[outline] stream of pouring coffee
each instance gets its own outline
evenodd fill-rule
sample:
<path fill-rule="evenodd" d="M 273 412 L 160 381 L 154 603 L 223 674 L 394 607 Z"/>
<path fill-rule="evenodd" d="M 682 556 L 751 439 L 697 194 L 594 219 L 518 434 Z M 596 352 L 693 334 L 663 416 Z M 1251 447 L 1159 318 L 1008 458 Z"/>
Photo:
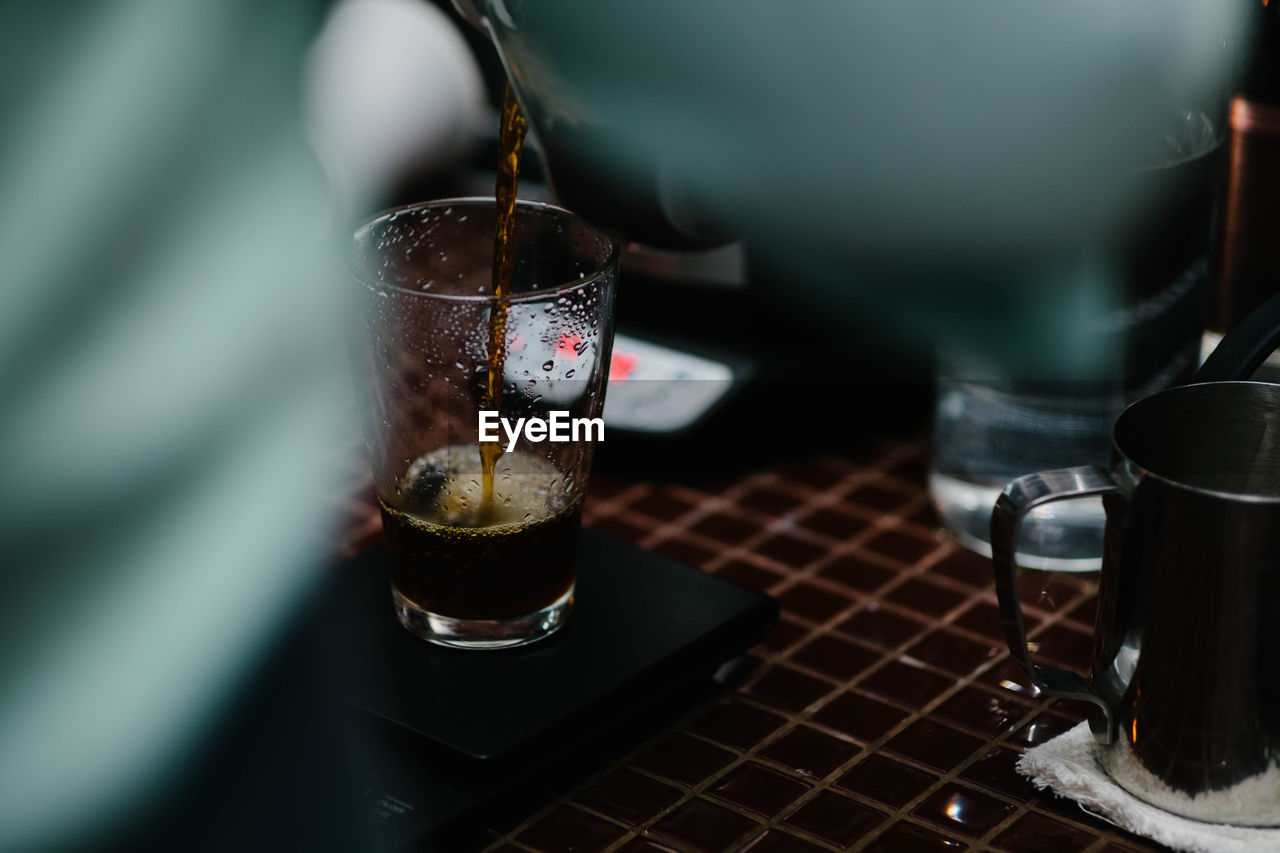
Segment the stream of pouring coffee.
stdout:
<path fill-rule="evenodd" d="M 507 304 L 505 300 L 509 293 L 514 262 L 513 241 L 520 151 L 528 127 L 509 84 L 505 91 L 500 120 L 500 152 L 495 190 L 496 214 L 492 284 L 495 297 L 489 316 L 486 384 L 482 395 L 481 410 L 500 411 L 505 357 L 505 330 L 507 318 Z M 503 453 L 501 442 L 481 442 L 479 448 L 482 464 L 482 504 L 487 508 L 492 505 L 495 462 Z"/>

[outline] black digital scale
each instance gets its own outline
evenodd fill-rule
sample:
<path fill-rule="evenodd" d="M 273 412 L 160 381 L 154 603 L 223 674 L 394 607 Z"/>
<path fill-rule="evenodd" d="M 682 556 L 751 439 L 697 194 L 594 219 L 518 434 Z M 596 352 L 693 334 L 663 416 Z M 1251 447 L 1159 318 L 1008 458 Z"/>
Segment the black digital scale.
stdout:
<path fill-rule="evenodd" d="M 556 784 L 572 784 L 585 766 L 609 760 L 629 737 L 645 737 L 666 714 L 687 712 L 689 694 L 704 695 L 708 676 L 762 639 L 777 619 L 778 607 L 773 599 L 589 529 L 580 536 L 575 610 L 568 624 L 554 636 L 522 648 L 493 651 L 454 650 L 422 642 L 399 626 L 390 604 L 385 550 L 380 545 L 342 564 L 325 606 L 339 665 L 339 690 L 352 706 L 362 787 L 388 849 L 454 846 L 457 834 L 517 794 L 530 794 L 544 802 Z"/>

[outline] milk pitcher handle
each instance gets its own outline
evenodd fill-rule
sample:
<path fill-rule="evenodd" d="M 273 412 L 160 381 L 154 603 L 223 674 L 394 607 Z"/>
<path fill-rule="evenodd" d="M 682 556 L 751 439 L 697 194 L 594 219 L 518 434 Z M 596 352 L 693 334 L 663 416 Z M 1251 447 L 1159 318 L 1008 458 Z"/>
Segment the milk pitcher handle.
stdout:
<path fill-rule="evenodd" d="M 1012 655 L 1027 670 L 1036 686 L 1048 695 L 1085 701 L 1094 706 L 1089 715 L 1091 729 L 1098 740 L 1110 744 L 1116 737 L 1115 714 L 1106 701 L 1080 674 L 1064 670 L 1037 666 L 1031 661 L 1017 587 L 1016 543 L 1023 515 L 1035 508 L 1055 501 L 1120 492 L 1107 470 L 1094 466 L 1082 466 L 1035 473 L 1019 477 L 1008 484 L 996 502 L 991 519 L 991 540 L 996 590 L 1007 644 Z"/>

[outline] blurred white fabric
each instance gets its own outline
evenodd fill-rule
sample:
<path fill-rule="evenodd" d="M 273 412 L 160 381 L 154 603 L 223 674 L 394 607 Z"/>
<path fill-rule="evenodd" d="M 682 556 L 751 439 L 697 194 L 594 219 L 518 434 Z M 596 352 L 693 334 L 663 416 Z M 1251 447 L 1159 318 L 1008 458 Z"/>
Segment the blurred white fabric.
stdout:
<path fill-rule="evenodd" d="M 0 9 L 0 129 L 0 491 L 0 547 L 5 569 L 0 620 L 0 849 L 75 842 L 146 810 L 218 722 L 311 583 L 326 543 L 340 454 L 352 438 L 340 269 L 346 221 L 409 165 L 447 161 L 469 144 L 484 113 L 483 81 L 464 41 L 443 12 L 413 0 L 356 0 L 340 5 L 312 48 L 325 6 L 303 0 L 113 0 L 57 16 L 31 2 Z"/>
<path fill-rule="evenodd" d="M 443 11 L 419 0 L 346 0 L 337 6 L 309 54 L 306 70 L 306 103 L 317 146 L 331 180 L 349 205 L 354 199 L 378 197 L 407 172 L 425 165 L 448 163 L 467 151 L 487 131 L 492 132 L 481 71 L 462 36 Z"/>
<path fill-rule="evenodd" d="M 9 70 L 0 84 L 0 437 L 0 540 L 5 582 L 0 608 L 0 846 L 11 850 L 90 837 L 147 804 L 165 786 L 236 695 L 243 679 L 312 581 L 329 519 L 326 507 L 349 394 L 334 245 L 322 228 L 327 203 L 319 170 L 301 135 L 296 77 L 317 13 L 304 2 L 117 0 L 59 16 L 34 4 L 5 4 L 0 14 L 0 52 Z"/>

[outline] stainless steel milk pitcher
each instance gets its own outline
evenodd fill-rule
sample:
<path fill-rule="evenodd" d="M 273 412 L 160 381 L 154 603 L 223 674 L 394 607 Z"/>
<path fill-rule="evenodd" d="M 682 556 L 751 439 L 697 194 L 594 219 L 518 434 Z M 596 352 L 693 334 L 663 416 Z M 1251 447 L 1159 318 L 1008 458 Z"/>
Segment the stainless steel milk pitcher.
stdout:
<path fill-rule="evenodd" d="M 1188 385 L 1172 388 L 1131 404 L 1117 420 L 1113 433 L 1113 462 L 1110 469 L 1089 466 L 1030 474 L 1012 481 L 1000 497 L 992 515 L 992 541 L 997 590 L 1009 648 L 1046 694 L 1087 701 L 1101 767 L 1128 792 L 1172 812 L 1206 821 L 1259 826 L 1280 825 L 1280 385 L 1245 381 L 1209 381 L 1251 374 L 1280 339 L 1280 300 L 1277 296 L 1231 334 Z M 1107 519 L 1091 678 L 1033 664 L 1017 597 L 1014 546 L 1020 518 L 1036 506 L 1085 495 L 1102 495 Z"/>

